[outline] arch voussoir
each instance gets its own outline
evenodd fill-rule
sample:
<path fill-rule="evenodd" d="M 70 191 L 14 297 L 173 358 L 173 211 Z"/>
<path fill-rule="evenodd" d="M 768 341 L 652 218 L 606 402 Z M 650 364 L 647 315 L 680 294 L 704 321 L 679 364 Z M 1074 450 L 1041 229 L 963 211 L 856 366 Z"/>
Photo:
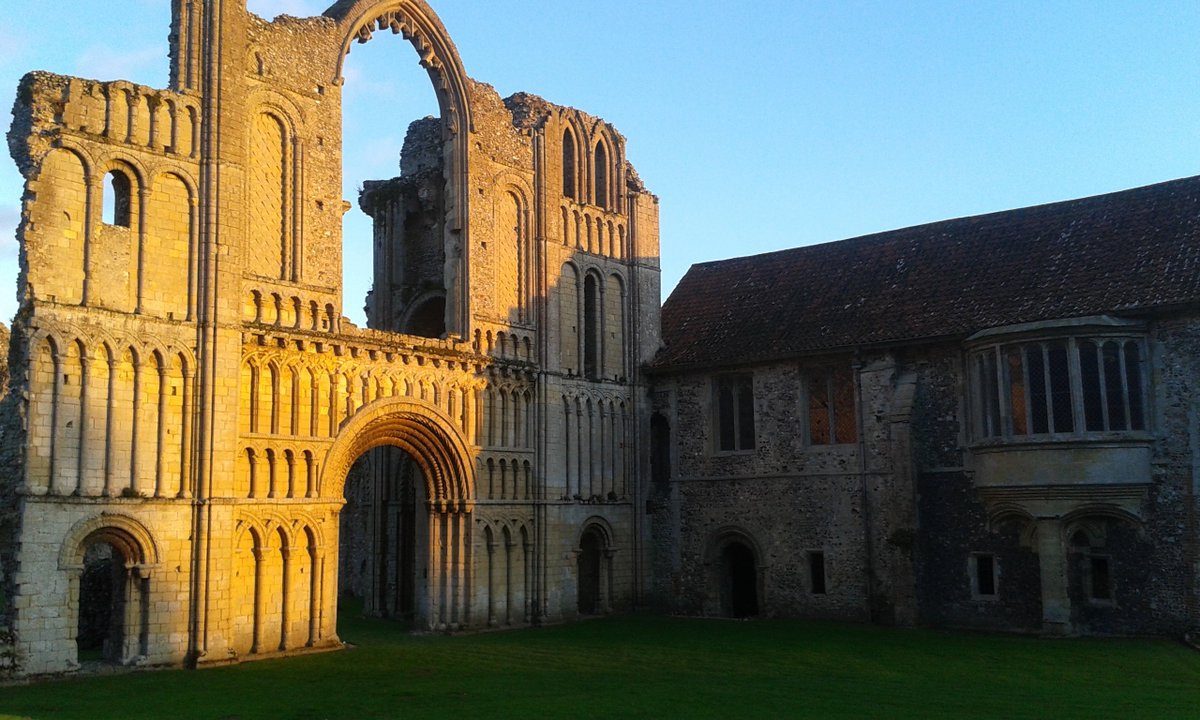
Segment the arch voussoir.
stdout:
<path fill-rule="evenodd" d="M 342 497 L 347 473 L 355 460 L 368 450 L 388 445 L 400 448 L 413 457 L 425 474 L 429 503 L 448 508 L 466 508 L 473 504 L 474 464 L 468 444 L 455 425 L 431 404 L 405 397 L 393 397 L 377 400 L 364 407 L 345 424 L 327 455 L 319 485 L 321 497 L 333 499 Z"/>

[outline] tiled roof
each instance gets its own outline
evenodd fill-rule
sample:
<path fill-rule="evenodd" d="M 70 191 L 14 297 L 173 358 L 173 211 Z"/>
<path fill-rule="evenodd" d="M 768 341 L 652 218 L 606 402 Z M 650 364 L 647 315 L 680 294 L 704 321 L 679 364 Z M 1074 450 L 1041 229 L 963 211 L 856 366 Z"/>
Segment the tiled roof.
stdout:
<path fill-rule="evenodd" d="M 693 265 L 666 302 L 662 314 L 664 348 L 653 363 L 659 369 L 712 366 L 769 360 L 869 345 L 962 336 L 993 327 L 1042 320 L 1104 314 L 1133 315 L 1168 306 L 1200 305 L 1200 180 L 1198 176 L 1105 195 L 940 222 L 807 247 Z"/>

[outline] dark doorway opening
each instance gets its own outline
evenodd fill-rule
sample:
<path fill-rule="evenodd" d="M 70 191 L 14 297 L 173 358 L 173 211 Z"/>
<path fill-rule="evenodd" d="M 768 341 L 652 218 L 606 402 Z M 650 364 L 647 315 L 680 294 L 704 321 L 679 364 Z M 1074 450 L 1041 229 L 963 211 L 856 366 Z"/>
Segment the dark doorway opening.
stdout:
<path fill-rule="evenodd" d="M 428 517 L 421 510 L 425 500 L 425 479 L 415 461 L 402 450 L 389 446 L 369 450 L 353 465 L 347 477 L 345 492 L 346 503 L 341 512 L 339 543 L 339 591 L 342 599 L 362 603 L 364 615 L 395 619 L 415 628 L 420 613 L 419 602 L 422 588 L 418 586 L 418 573 L 424 570 L 422 559 L 426 556 Z"/>
<path fill-rule="evenodd" d="M 721 565 L 720 580 L 721 610 L 725 617 L 742 618 L 757 616 L 759 610 L 758 606 L 757 569 L 753 551 L 742 542 L 731 542 L 722 549 L 720 561 Z"/>
<path fill-rule="evenodd" d="M 578 559 L 578 613 L 585 615 L 594 615 L 604 610 L 602 591 L 602 576 L 604 539 L 596 529 L 589 529 L 582 535 Z"/>
<path fill-rule="evenodd" d="M 86 548 L 83 571 L 80 576 L 77 645 L 79 662 L 121 662 L 123 647 L 124 614 L 126 600 L 124 591 L 125 577 L 124 558 L 108 543 L 96 542 Z"/>

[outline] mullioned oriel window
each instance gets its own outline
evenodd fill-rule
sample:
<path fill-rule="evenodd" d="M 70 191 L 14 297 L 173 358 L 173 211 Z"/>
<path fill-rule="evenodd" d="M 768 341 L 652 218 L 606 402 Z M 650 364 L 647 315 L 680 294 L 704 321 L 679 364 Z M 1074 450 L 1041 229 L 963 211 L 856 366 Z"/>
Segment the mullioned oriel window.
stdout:
<path fill-rule="evenodd" d="M 993 346 L 978 353 L 972 358 L 972 371 L 977 403 L 976 434 L 980 439 L 1079 433 L 1141 431 L 1146 429 L 1144 342 L 1134 338 L 1067 338 Z"/>

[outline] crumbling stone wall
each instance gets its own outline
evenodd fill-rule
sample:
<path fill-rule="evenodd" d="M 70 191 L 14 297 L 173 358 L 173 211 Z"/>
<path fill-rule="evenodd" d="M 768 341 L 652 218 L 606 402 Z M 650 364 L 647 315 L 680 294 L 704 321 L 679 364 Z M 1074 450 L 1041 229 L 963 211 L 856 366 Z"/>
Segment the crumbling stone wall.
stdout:
<path fill-rule="evenodd" d="M 603 120 L 523 94 L 503 101 L 491 87 L 467 78 L 445 29 L 423 0 L 339 0 L 322 17 L 261 20 L 230 0 L 173 0 L 170 90 L 33 73 L 21 83 L 8 145 L 27 181 L 22 227 L 21 313 L 14 334 L 14 435 L 2 444 L 17 460 L 0 519 L 0 574 L 27 674 L 76 668 L 79 582 L 88 548 L 107 543 L 137 578 L 123 604 L 146 610 L 130 618 L 117 662 L 132 664 L 220 663 L 335 646 L 340 509 L 355 460 L 383 445 L 398 446 L 423 469 L 419 509 L 426 533 L 409 573 L 418 588 L 413 623 L 430 630 L 555 621 L 636 604 L 643 570 L 640 517 L 647 383 L 640 370 L 658 348 L 657 204 L 625 161 L 624 139 Z M 368 330 L 342 318 L 341 63 L 351 46 L 390 33 L 412 43 L 439 99 L 440 117 L 414 123 L 396 179 L 367 182 L 361 202 L 377 218 L 375 280 Z M 578 190 L 568 197 L 561 185 L 563 122 L 580 133 Z M 594 362 L 594 370 L 562 366 L 560 348 L 571 342 Z M 595 284 L 577 283 L 573 306 L 562 297 L 564 266 Z M 604 577 L 587 587 L 603 596 L 579 602 L 584 564 Z M 371 558 L 378 550 L 350 531 L 348 545 Z M 560 221 L 578 215 L 580 232 Z"/>

